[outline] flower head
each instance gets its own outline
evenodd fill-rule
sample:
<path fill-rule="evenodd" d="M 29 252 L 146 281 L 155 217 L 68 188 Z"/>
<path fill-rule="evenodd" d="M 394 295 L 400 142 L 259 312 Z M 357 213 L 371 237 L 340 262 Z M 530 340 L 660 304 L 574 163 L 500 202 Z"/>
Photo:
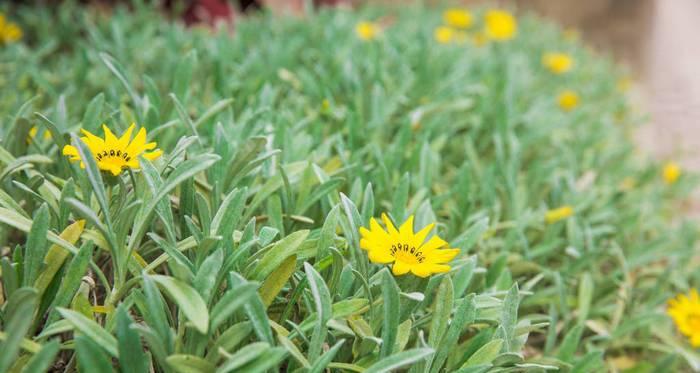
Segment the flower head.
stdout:
<path fill-rule="evenodd" d="M 579 104 L 580 99 L 578 94 L 572 90 L 564 90 L 559 94 L 557 98 L 557 102 L 560 108 L 565 111 L 570 111 L 577 107 Z"/>
<path fill-rule="evenodd" d="M 621 92 L 627 92 L 630 88 L 632 85 L 632 81 L 630 77 L 625 76 L 617 80 L 616 85 L 617 90 Z"/>
<path fill-rule="evenodd" d="M 677 163 L 673 162 L 669 162 L 664 165 L 663 170 L 663 178 L 666 184 L 673 184 L 678 180 L 681 175 L 681 171 L 680 167 Z"/>
<path fill-rule="evenodd" d="M 542 64 L 550 71 L 555 74 L 562 74 L 570 71 L 573 66 L 573 60 L 571 56 L 565 53 L 553 52 L 544 54 L 542 58 Z"/>
<path fill-rule="evenodd" d="M 366 41 L 376 39 L 381 31 L 379 26 L 375 23 L 371 22 L 364 21 L 357 23 L 355 30 L 357 36 L 362 40 Z"/>
<path fill-rule="evenodd" d="M 438 43 L 443 44 L 447 44 L 453 41 L 455 37 L 455 30 L 450 27 L 444 26 L 438 26 L 434 31 L 434 38 Z"/>
<path fill-rule="evenodd" d="M 700 347 L 700 297 L 696 289 L 691 289 L 690 294 L 678 294 L 676 298 L 669 300 L 667 312 L 669 316 L 671 316 L 679 331 L 688 338 L 693 347 Z"/>
<path fill-rule="evenodd" d="M 4 14 L 0 13 L 0 45 L 4 44 L 8 44 L 14 42 L 18 40 L 22 37 L 22 31 L 20 27 L 16 24 L 12 22 L 6 21 Z"/>
<path fill-rule="evenodd" d="M 472 26 L 473 22 L 473 18 L 472 13 L 465 9 L 456 8 L 452 8 L 447 10 L 443 14 L 443 20 L 445 24 L 451 27 L 462 29 L 466 29 Z"/>
<path fill-rule="evenodd" d="M 574 210 L 572 206 L 568 205 L 565 205 L 558 208 L 553 209 L 549 210 L 545 213 L 545 222 L 548 224 L 552 224 L 558 222 L 567 218 L 574 214 Z"/>
<path fill-rule="evenodd" d="M 138 157 L 142 156 L 148 160 L 152 160 L 156 159 L 162 155 L 162 151 L 154 148 L 158 145 L 154 142 L 147 143 L 147 134 L 145 128 L 141 128 L 132 140 L 131 136 L 136 124 L 132 124 L 124 133 L 120 138 L 116 137 L 106 125 L 103 125 L 104 139 L 94 135 L 88 131 L 82 130 L 84 137 L 81 138 L 95 158 L 99 169 L 111 172 L 115 176 L 119 175 L 124 168 L 136 169 L 140 168 Z M 79 161 L 81 168 L 85 168 L 77 148 L 67 144 L 63 149 L 63 154 L 69 156 L 70 161 L 74 162 Z"/>
<path fill-rule="evenodd" d="M 374 263 L 386 264 L 393 263 L 392 272 L 396 275 L 402 275 L 411 272 L 418 277 L 427 277 L 433 274 L 446 272 L 450 270 L 450 266 L 446 264 L 450 261 L 459 253 L 459 249 L 439 249 L 449 244 L 437 236 L 433 236 L 426 240 L 427 236 L 434 227 L 434 223 L 429 225 L 417 232 L 413 230 L 414 216 L 410 216 L 397 230 L 386 214 L 381 214 L 386 230 L 373 217 L 370 221 L 370 228 L 360 227 L 361 236 L 360 247 L 368 252 L 369 259 Z"/>
<path fill-rule="evenodd" d="M 511 39 L 517 34 L 517 22 L 514 16 L 510 13 L 506 11 L 493 9 L 495 10 L 489 10 L 485 15 L 485 27 L 486 35 L 491 39 L 497 41 L 506 41 Z"/>
<path fill-rule="evenodd" d="M 33 140 L 35 139 L 39 132 L 39 128 L 35 126 L 29 130 L 27 141 L 29 143 Z M 48 140 L 52 139 L 52 133 L 48 131 L 44 131 L 43 134 L 43 138 L 44 140 Z"/>

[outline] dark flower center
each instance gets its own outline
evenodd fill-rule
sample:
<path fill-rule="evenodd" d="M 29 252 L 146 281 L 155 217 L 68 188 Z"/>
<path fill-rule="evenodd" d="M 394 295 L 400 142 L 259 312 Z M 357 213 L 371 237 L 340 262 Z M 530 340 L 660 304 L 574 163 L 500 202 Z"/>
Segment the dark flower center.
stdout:
<path fill-rule="evenodd" d="M 397 243 L 391 245 L 391 253 L 394 257 L 408 262 L 415 261 L 419 263 L 424 263 L 425 257 L 421 251 L 415 247 L 404 243 Z"/>
<path fill-rule="evenodd" d="M 123 152 L 120 150 L 111 149 L 109 150 L 103 150 L 103 151 L 96 154 L 95 153 L 95 158 L 99 161 L 100 161 L 107 158 L 120 158 L 124 161 L 128 163 L 131 159 L 127 152 Z"/>

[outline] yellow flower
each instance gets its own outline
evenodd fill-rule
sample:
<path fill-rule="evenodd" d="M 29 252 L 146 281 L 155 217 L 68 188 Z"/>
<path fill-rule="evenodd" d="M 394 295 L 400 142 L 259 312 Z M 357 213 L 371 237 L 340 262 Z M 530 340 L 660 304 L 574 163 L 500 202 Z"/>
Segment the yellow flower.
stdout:
<path fill-rule="evenodd" d="M 362 40 L 366 41 L 375 39 L 379 35 L 380 31 L 380 27 L 376 23 L 364 21 L 360 22 L 356 25 L 355 31 L 357 36 Z"/>
<path fill-rule="evenodd" d="M 115 176 L 119 175 L 124 168 L 137 169 L 140 167 L 138 157 L 142 155 L 145 159 L 152 160 L 156 159 L 162 155 L 162 151 L 154 148 L 158 145 L 154 142 L 147 143 L 147 134 L 145 128 L 141 128 L 133 139 L 130 138 L 136 124 L 132 124 L 124 133 L 120 138 L 116 137 L 106 125 L 103 125 L 104 139 L 96 136 L 88 131 L 82 130 L 84 137 L 81 138 L 95 158 L 99 169 L 111 172 Z M 80 161 L 81 168 L 84 168 L 84 164 L 81 159 L 77 148 L 67 144 L 63 149 L 63 154 L 70 157 L 69 159 L 73 162 Z"/>
<path fill-rule="evenodd" d="M 562 74 L 567 72 L 571 69 L 573 65 L 573 61 L 572 57 L 567 54 L 563 53 L 555 52 L 551 52 L 545 54 L 542 59 L 542 64 L 553 73 L 558 74 Z"/>
<path fill-rule="evenodd" d="M 618 79 L 616 83 L 616 88 L 621 92 L 625 92 L 629 90 L 632 84 L 631 78 L 627 77 L 623 77 L 619 79 Z"/>
<path fill-rule="evenodd" d="M 663 178 L 666 184 L 672 184 L 676 182 L 681 175 L 681 171 L 680 167 L 677 163 L 673 162 L 669 162 L 664 165 L 663 172 Z"/>
<path fill-rule="evenodd" d="M 565 205 L 556 209 L 548 210 L 545 214 L 545 222 L 548 224 L 552 224 L 565 219 L 573 215 L 574 211 L 573 207 L 569 205 Z"/>
<path fill-rule="evenodd" d="M 513 15 L 506 11 L 493 9 L 495 10 L 489 10 L 485 15 L 485 28 L 486 34 L 490 39 L 498 41 L 504 41 L 512 39 L 517 34 L 517 21 Z"/>
<path fill-rule="evenodd" d="M 700 347 L 700 298 L 696 289 L 691 289 L 689 294 L 678 294 L 676 298 L 669 300 L 667 313 L 672 318 L 678 329 L 682 334 L 689 338 L 690 343 L 694 347 Z"/>
<path fill-rule="evenodd" d="M 452 8 L 447 10 L 443 14 L 443 19 L 446 25 L 456 28 L 466 29 L 472 26 L 473 22 L 473 18 L 472 13 L 465 9 L 456 8 Z"/>
<path fill-rule="evenodd" d="M 8 44 L 14 42 L 18 40 L 22 37 L 22 31 L 20 27 L 14 23 L 6 21 L 5 16 L 0 12 L 0 44 Z"/>
<path fill-rule="evenodd" d="M 386 230 L 373 217 L 370 221 L 370 230 L 364 227 L 360 228 L 361 239 L 360 247 L 368 252 L 369 259 L 374 263 L 386 264 L 393 263 L 392 269 L 393 275 L 402 275 L 410 272 L 419 277 L 427 277 L 433 274 L 446 272 L 450 270 L 450 266 L 446 264 L 450 261 L 459 253 L 459 249 L 439 249 L 448 246 L 447 242 L 436 236 L 432 236 L 426 241 L 427 236 L 434 227 L 434 222 L 417 232 L 414 232 L 413 227 L 414 216 L 410 216 L 397 230 L 386 214 L 381 214 Z"/>
<path fill-rule="evenodd" d="M 434 31 L 434 38 L 438 43 L 443 44 L 447 44 L 453 41 L 455 34 L 454 30 L 452 28 L 445 26 L 438 26 Z"/>
<path fill-rule="evenodd" d="M 31 140 L 35 139 L 38 133 L 38 127 L 35 126 L 30 129 L 29 134 L 28 132 L 29 137 L 26 142 L 31 142 Z M 44 131 L 43 136 L 44 140 L 48 140 L 52 139 L 52 133 L 48 131 Z"/>
<path fill-rule="evenodd" d="M 579 105 L 579 100 L 580 100 L 579 96 L 575 91 L 571 90 L 564 90 L 559 94 L 557 98 L 557 102 L 560 108 L 565 111 L 571 111 Z"/>

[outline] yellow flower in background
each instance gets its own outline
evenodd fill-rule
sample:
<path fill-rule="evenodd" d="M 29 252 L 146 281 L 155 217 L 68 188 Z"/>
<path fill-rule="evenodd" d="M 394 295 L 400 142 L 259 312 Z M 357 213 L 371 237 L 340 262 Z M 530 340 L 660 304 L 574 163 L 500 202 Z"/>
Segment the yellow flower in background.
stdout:
<path fill-rule="evenodd" d="M 560 108 L 565 111 L 571 111 L 579 105 L 580 97 L 575 91 L 571 90 L 564 90 L 559 94 L 557 98 L 557 102 Z"/>
<path fill-rule="evenodd" d="M 573 66 L 573 61 L 572 57 L 565 53 L 553 52 L 544 54 L 542 60 L 542 64 L 549 70 L 553 73 L 558 74 L 562 74 L 570 71 Z"/>
<path fill-rule="evenodd" d="M 700 297 L 696 289 L 691 289 L 689 294 L 678 294 L 676 298 L 669 300 L 667 313 L 673 320 L 680 332 L 687 337 L 693 347 L 700 347 Z"/>
<path fill-rule="evenodd" d="M 35 139 L 37 135 L 39 130 L 38 127 L 34 126 L 30 130 L 28 134 L 29 138 L 26 140 L 29 142 L 34 139 Z M 43 134 L 43 138 L 44 140 L 48 140 L 52 139 L 52 133 L 48 131 L 44 131 Z"/>
<path fill-rule="evenodd" d="M 119 175 L 124 168 L 136 169 L 140 168 L 138 156 L 142 156 L 150 161 L 158 158 L 162 155 L 162 151 L 154 148 L 158 145 L 154 142 L 147 143 L 147 134 L 145 128 L 141 128 L 132 140 L 131 136 L 136 124 L 132 124 L 124 133 L 120 138 L 116 137 L 106 125 L 103 125 L 104 139 L 94 135 L 88 131 L 82 130 L 84 137 L 81 138 L 95 158 L 98 168 L 102 170 L 111 172 L 115 176 Z M 85 168 L 77 148 L 67 144 L 63 149 L 63 154 L 69 157 L 72 162 L 80 161 L 81 168 Z"/>
<path fill-rule="evenodd" d="M 625 92 L 629 90 L 631 88 L 632 82 L 631 78 L 629 77 L 624 77 L 617 80 L 616 85 L 617 90 L 621 92 Z"/>
<path fill-rule="evenodd" d="M 435 235 L 426 240 L 435 225 L 434 222 L 417 232 L 413 230 L 414 217 L 411 216 L 397 229 L 385 213 L 381 217 L 384 223 L 386 231 L 373 217 L 370 221 L 370 228 L 360 227 L 361 236 L 360 247 L 368 252 L 369 259 L 374 263 L 385 264 L 393 263 L 392 268 L 393 275 L 402 275 L 410 272 L 419 277 L 427 277 L 433 274 L 448 272 L 451 266 L 444 264 L 449 262 L 459 253 L 459 249 L 439 249 L 445 246 L 449 247 L 447 242 Z"/>
<path fill-rule="evenodd" d="M 440 26 L 434 29 L 434 38 L 438 43 L 443 44 L 447 44 L 453 41 L 455 37 L 455 30 L 449 27 L 445 26 Z"/>
<path fill-rule="evenodd" d="M 12 22 L 6 20 L 4 14 L 0 13 L 0 44 L 7 44 L 20 40 L 23 34 L 21 28 L 16 24 Z"/>
<path fill-rule="evenodd" d="M 506 11 L 493 9 L 495 10 L 489 10 L 485 15 L 485 31 L 488 38 L 497 41 L 504 41 L 512 39 L 517 34 L 517 22 L 514 16 L 510 13 Z"/>
<path fill-rule="evenodd" d="M 545 222 L 548 224 L 552 224 L 568 218 L 574 214 L 574 210 L 572 206 L 568 205 L 563 206 L 555 209 L 548 210 L 545 214 Z"/>
<path fill-rule="evenodd" d="M 459 8 L 452 8 L 447 10 L 443 14 L 443 20 L 445 24 L 451 27 L 462 29 L 466 29 L 472 26 L 473 22 L 473 18 L 472 14 L 468 10 Z"/>
<path fill-rule="evenodd" d="M 368 41 L 373 40 L 377 38 L 381 30 L 379 26 L 376 23 L 364 21 L 360 22 L 356 25 L 355 31 L 357 36 L 362 40 Z"/>
<path fill-rule="evenodd" d="M 663 178 L 666 184 L 672 184 L 676 182 L 682 174 L 680 166 L 674 162 L 669 162 L 664 165 L 663 170 Z"/>

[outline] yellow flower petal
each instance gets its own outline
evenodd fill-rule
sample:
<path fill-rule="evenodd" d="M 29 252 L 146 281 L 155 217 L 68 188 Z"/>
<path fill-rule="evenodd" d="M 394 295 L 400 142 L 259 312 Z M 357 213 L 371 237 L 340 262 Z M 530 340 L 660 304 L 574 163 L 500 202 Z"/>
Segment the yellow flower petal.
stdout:
<path fill-rule="evenodd" d="M 550 52 L 543 55 L 542 60 L 542 64 L 551 72 L 555 74 L 562 74 L 567 72 L 571 70 L 573 66 L 574 62 L 572 57 L 566 53 L 554 52 Z"/>
<path fill-rule="evenodd" d="M 517 22 L 514 16 L 510 13 L 506 11 L 493 9 L 495 10 L 489 10 L 485 15 L 485 32 L 489 39 L 496 41 L 506 41 L 514 38 L 517 32 Z"/>
<path fill-rule="evenodd" d="M 410 272 L 419 277 L 426 277 L 436 273 L 442 273 L 450 270 L 450 266 L 445 264 L 459 254 L 459 249 L 439 249 L 448 243 L 437 236 L 432 236 L 427 242 L 423 242 L 435 225 L 433 222 L 416 233 L 413 228 L 414 216 L 409 217 L 397 230 L 394 225 L 385 213 L 380 216 L 384 222 L 385 228 L 381 227 L 375 218 L 370 219 L 370 228 L 361 227 L 359 231 L 361 235 L 360 247 L 368 252 L 368 256 L 371 262 L 381 264 L 393 263 L 392 272 L 397 276 Z"/>
<path fill-rule="evenodd" d="M 443 14 L 443 19 L 445 23 L 449 26 L 457 28 L 465 29 L 470 27 L 473 23 L 473 18 L 472 13 L 465 9 L 455 8 L 446 10 Z"/>
<path fill-rule="evenodd" d="M 560 108 L 565 111 L 571 111 L 579 105 L 579 100 L 580 100 L 579 96 L 575 91 L 571 90 L 565 90 L 560 93 L 557 98 L 557 102 Z"/>
<path fill-rule="evenodd" d="M 407 273 L 411 270 L 411 266 L 408 264 L 404 262 L 400 261 L 396 261 L 392 266 L 392 273 L 395 275 L 402 275 Z"/>
<path fill-rule="evenodd" d="M 681 171 L 680 167 L 677 163 L 673 162 L 669 162 L 664 165 L 663 172 L 663 178 L 666 184 L 670 185 L 675 183 L 681 175 Z"/>
<path fill-rule="evenodd" d="M 545 213 L 545 223 L 552 224 L 565 219 L 573 215 L 574 211 L 573 207 L 569 205 L 565 205 L 555 209 L 549 210 Z"/>

